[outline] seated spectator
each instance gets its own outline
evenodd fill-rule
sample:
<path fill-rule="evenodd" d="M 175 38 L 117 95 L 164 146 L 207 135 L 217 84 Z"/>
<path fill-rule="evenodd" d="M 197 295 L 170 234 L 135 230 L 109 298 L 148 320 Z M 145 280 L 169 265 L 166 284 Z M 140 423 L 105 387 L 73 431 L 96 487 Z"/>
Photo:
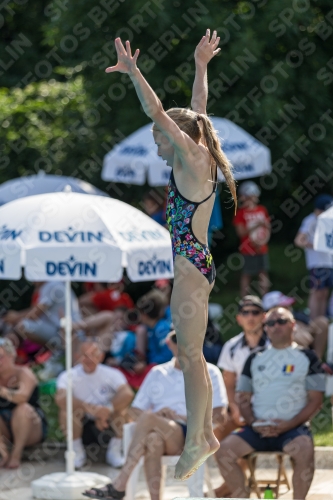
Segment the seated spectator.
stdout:
<path fill-rule="evenodd" d="M 265 350 L 252 353 L 246 362 L 237 386 L 239 407 L 246 424 L 224 439 L 216 455 L 220 470 L 233 496 L 240 498 L 248 498 L 249 494 L 245 486 L 245 478 L 237 462 L 239 458 L 243 457 L 254 451 L 283 451 L 293 459 L 293 498 L 304 500 L 310 487 L 314 471 L 314 445 L 308 422 L 320 409 L 325 389 L 325 377 L 321 364 L 313 350 L 300 349 L 292 340 L 295 321 L 291 312 L 282 306 L 269 310 L 265 317 L 265 326 L 271 345 Z"/>
<path fill-rule="evenodd" d="M 101 283 L 102 290 L 93 290 L 84 294 L 79 297 L 79 304 L 84 316 L 89 316 L 90 314 L 94 314 L 100 311 L 113 311 L 120 307 L 125 307 L 128 309 L 134 308 L 134 302 L 128 294 L 124 292 L 124 285 L 123 281 L 116 283 Z"/>
<path fill-rule="evenodd" d="M 10 339 L 1 337 L 0 342 L 0 450 L 1 459 L 0 467 L 5 467 L 9 469 L 15 469 L 20 466 L 23 449 L 27 446 L 31 446 L 41 442 L 46 438 L 47 430 L 47 423 L 44 414 L 39 405 L 39 399 L 38 382 L 36 377 L 32 371 L 27 367 L 17 366 L 15 363 L 16 351 L 14 346 Z M 7 444 L 13 445 L 9 454 Z"/>
<path fill-rule="evenodd" d="M 12 310 L 4 311 L 1 318 L 2 326 L 2 330 L 1 332 L 2 336 L 6 336 L 27 314 L 38 302 L 39 290 L 43 283 L 35 282 L 33 285 L 33 291 L 29 308 L 22 310 Z M 26 364 L 30 361 L 35 360 L 35 356 L 38 355 L 41 349 L 41 345 L 26 338 L 16 349 L 17 354 L 16 359 L 16 364 Z"/>
<path fill-rule="evenodd" d="M 75 453 L 75 467 L 80 468 L 86 463 L 86 452 L 85 447 L 95 443 L 107 446 L 106 461 L 110 466 L 117 467 L 122 466 L 124 461 L 121 452 L 122 425 L 127 421 L 127 410 L 133 398 L 134 393 L 127 383 L 125 378 L 118 370 L 101 364 L 104 355 L 95 342 L 84 342 L 81 346 L 81 354 L 80 363 L 72 368 L 73 398 L 73 445 Z M 59 419 L 62 430 L 66 432 L 66 406 L 67 372 L 63 372 L 57 379 L 57 390 L 55 398 L 56 403 L 59 408 Z"/>
<path fill-rule="evenodd" d="M 94 488 L 83 494 L 91 498 L 115 498 L 120 499 L 124 497 L 127 482 L 132 472 L 142 455 L 144 454 L 146 479 L 151 498 L 161 500 L 159 495 L 161 480 L 161 456 L 166 455 L 180 455 L 184 447 L 186 432 L 186 410 L 184 380 L 178 359 L 177 342 L 175 331 L 168 333 L 166 342 L 174 357 L 171 361 L 154 367 L 147 376 L 139 390 L 132 404 L 133 411 L 136 415 L 137 424 L 124 467 L 114 481 L 103 488 Z M 221 374 L 218 368 L 208 363 L 207 367 L 212 381 L 213 397 L 213 421 L 216 426 L 222 425 L 225 417 L 227 402 L 226 392 Z"/>
<path fill-rule="evenodd" d="M 223 347 L 222 351 L 217 364 L 223 371 L 223 377 L 227 392 L 229 404 L 227 421 L 224 427 L 217 435 L 218 439 L 221 441 L 233 431 L 239 427 L 245 426 L 245 422 L 241 415 L 239 407 L 236 401 L 236 386 L 248 356 L 252 353 L 267 347 L 270 343 L 264 331 L 263 323 L 265 315 L 262 302 L 259 297 L 248 295 L 243 298 L 238 304 L 239 310 L 236 319 L 238 324 L 243 330 L 242 332 L 226 342 Z M 215 490 L 216 497 L 226 497 L 230 492 L 225 483 Z"/>
<path fill-rule="evenodd" d="M 124 315 L 123 308 L 118 308 L 112 312 L 110 311 L 102 311 L 88 316 L 77 322 L 73 322 L 72 328 L 74 332 L 82 330 L 87 337 L 91 337 L 98 338 L 100 348 L 105 352 L 109 351 L 115 331 L 123 329 L 123 319 Z"/>
<path fill-rule="evenodd" d="M 299 345 L 306 348 L 313 348 L 320 360 L 323 356 L 324 355 L 327 343 L 329 322 L 325 316 L 319 316 L 312 321 L 307 314 L 297 311 L 293 312 L 296 323 L 293 334 L 293 340 Z M 267 311 L 273 307 L 280 306 L 286 307 L 292 311 L 292 306 L 296 301 L 293 297 L 289 297 L 278 291 L 274 291 L 266 294 L 263 298 L 264 309 Z"/>
<path fill-rule="evenodd" d="M 313 245 L 315 231 L 317 223 L 317 217 L 326 210 L 333 204 L 333 197 L 327 194 L 320 194 L 314 200 L 314 211 L 309 215 L 303 219 L 301 226 L 294 240 L 295 245 L 305 250 L 306 266 L 309 272 L 311 290 L 310 291 L 308 306 L 310 310 L 310 318 L 313 320 L 320 316 L 325 316 L 327 312 L 329 293 L 333 286 L 333 257 L 330 253 L 314 250 Z"/>
<path fill-rule="evenodd" d="M 42 345 L 53 346 L 62 346 L 61 331 L 60 321 L 65 312 L 65 282 L 53 281 L 51 282 L 44 282 L 39 284 L 38 298 L 36 304 L 21 315 L 19 321 L 8 335 L 17 346 L 25 338 Z M 72 319 L 75 323 L 81 319 L 77 299 L 73 291 L 71 293 L 71 305 Z M 12 315 L 11 310 L 7 314 Z"/>
<path fill-rule="evenodd" d="M 140 313 L 140 321 L 146 328 L 146 337 L 147 347 L 146 352 L 147 360 L 147 364 L 155 363 L 158 364 L 164 363 L 168 361 L 172 358 L 172 354 L 165 342 L 166 335 L 172 330 L 171 318 L 165 315 L 165 308 L 166 306 L 164 298 L 157 292 L 153 290 L 139 299 L 137 306 Z M 144 332 L 142 332 L 141 336 L 145 336 Z"/>

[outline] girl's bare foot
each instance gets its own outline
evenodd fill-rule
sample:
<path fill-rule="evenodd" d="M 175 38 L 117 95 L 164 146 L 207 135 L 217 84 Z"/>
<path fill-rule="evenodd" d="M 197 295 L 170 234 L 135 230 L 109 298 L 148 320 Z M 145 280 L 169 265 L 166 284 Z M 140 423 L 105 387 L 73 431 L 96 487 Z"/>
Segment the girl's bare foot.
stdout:
<path fill-rule="evenodd" d="M 214 435 L 214 440 L 212 439 L 209 444 L 205 439 L 201 444 L 189 445 L 185 446 L 179 460 L 176 465 L 175 475 L 175 479 L 185 480 L 189 478 L 204 462 L 208 457 L 216 452 L 219 447 L 219 443 Z"/>

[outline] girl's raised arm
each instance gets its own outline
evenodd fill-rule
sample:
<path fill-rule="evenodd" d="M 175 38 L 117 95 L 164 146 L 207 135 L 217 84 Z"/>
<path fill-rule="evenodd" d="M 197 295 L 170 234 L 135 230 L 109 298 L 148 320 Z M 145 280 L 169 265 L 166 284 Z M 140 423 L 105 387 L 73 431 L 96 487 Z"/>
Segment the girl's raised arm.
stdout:
<path fill-rule="evenodd" d="M 207 66 L 209 62 L 215 55 L 219 53 L 221 49 L 217 48 L 221 37 L 217 37 L 217 33 L 215 30 L 210 41 L 210 29 L 206 29 L 206 36 L 203 36 L 196 48 L 194 55 L 196 72 L 195 70 L 195 77 L 192 90 L 191 106 L 193 111 L 202 114 L 206 114 L 206 109 L 208 94 Z"/>
<path fill-rule="evenodd" d="M 118 37 L 115 42 L 118 59 L 117 65 L 106 69 L 106 73 L 119 72 L 128 74 L 134 85 L 135 89 L 144 111 L 149 118 L 151 118 L 163 135 L 167 137 L 176 149 L 177 153 L 181 158 L 187 156 L 192 151 L 193 153 L 197 152 L 198 146 L 189 136 L 180 130 L 178 126 L 165 112 L 160 100 L 141 73 L 136 64 L 137 59 L 139 55 L 139 49 L 136 50 L 133 57 L 131 51 L 130 42 L 126 41 L 126 49 Z"/>

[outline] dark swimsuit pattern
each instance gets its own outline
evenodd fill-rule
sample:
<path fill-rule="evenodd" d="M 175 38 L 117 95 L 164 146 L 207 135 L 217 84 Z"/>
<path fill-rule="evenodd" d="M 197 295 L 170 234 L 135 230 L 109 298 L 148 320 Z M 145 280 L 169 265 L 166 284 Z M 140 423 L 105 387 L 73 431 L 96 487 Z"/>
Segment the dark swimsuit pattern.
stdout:
<path fill-rule="evenodd" d="M 208 246 L 200 242 L 193 233 L 192 226 L 193 217 L 199 205 L 208 200 L 216 191 L 217 186 L 216 182 L 212 192 L 209 196 L 200 202 L 193 202 L 182 196 L 177 187 L 175 181 L 172 170 L 168 186 L 168 193 L 166 215 L 166 219 L 170 233 L 172 242 L 173 259 L 178 255 L 183 256 L 195 266 L 206 278 L 211 285 L 216 276 L 216 271 L 212 256 Z"/>

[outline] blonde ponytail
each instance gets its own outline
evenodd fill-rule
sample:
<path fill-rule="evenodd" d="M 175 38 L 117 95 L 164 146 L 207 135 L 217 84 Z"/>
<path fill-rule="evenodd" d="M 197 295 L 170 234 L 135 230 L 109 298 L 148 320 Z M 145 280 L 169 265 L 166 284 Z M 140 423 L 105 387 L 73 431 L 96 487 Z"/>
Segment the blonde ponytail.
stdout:
<path fill-rule="evenodd" d="M 235 214 L 237 209 L 237 205 L 236 184 L 232 172 L 232 166 L 222 149 L 220 143 L 219 139 L 210 119 L 209 119 L 207 115 L 202 114 L 198 114 L 197 120 L 201 121 L 202 127 L 203 137 L 206 143 L 208 150 L 215 162 L 222 172 L 224 176 L 235 204 Z"/>
<path fill-rule="evenodd" d="M 197 144 L 203 139 L 213 160 L 221 170 L 225 178 L 235 204 L 235 213 L 237 209 L 236 185 L 232 173 L 232 166 L 221 148 L 219 139 L 211 121 L 207 115 L 203 114 L 199 114 L 189 109 L 183 108 L 172 108 L 166 111 L 166 112 L 171 119 L 178 125 L 180 129 L 191 137 Z M 202 124 L 202 130 L 199 125 L 200 121 Z"/>

